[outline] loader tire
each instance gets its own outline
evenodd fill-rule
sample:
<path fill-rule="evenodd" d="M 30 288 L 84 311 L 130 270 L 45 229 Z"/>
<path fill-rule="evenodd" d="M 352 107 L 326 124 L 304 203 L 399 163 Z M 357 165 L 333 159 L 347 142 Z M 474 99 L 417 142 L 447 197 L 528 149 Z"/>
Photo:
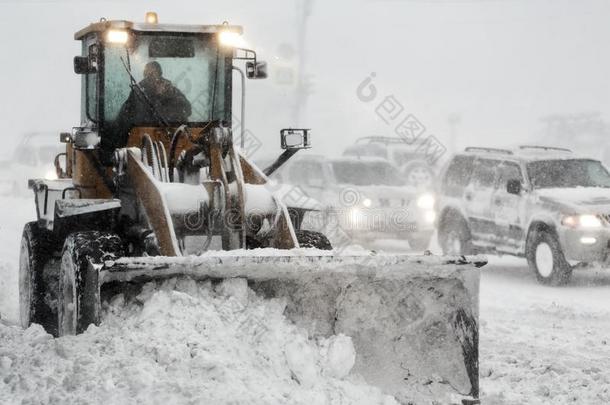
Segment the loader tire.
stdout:
<path fill-rule="evenodd" d="M 99 273 L 99 265 L 108 260 L 115 260 L 123 255 L 124 250 L 121 239 L 116 235 L 111 233 L 95 231 L 81 232 L 70 234 L 65 242 L 62 254 L 60 270 L 60 285 L 58 311 L 58 332 L 59 336 L 80 334 L 86 330 L 90 324 L 100 325 L 101 307 Z"/>
<path fill-rule="evenodd" d="M 526 258 L 529 266 L 534 272 L 538 281 L 542 284 L 557 286 L 567 284 L 571 277 L 573 268 L 566 260 L 562 249 L 557 237 L 553 231 L 541 229 L 531 230 L 526 242 Z"/>
<path fill-rule="evenodd" d="M 332 250 L 332 246 L 330 242 L 327 237 L 323 234 L 318 232 L 306 230 L 297 230 L 295 231 L 298 243 L 301 248 L 316 248 L 322 250 Z"/>
<path fill-rule="evenodd" d="M 22 235 L 19 264 L 19 286 L 20 322 L 22 327 L 27 328 L 30 324 L 35 323 L 42 325 L 48 333 L 56 334 L 56 315 L 45 300 L 45 296 L 48 292 L 43 274 L 45 265 L 53 255 L 53 237 L 51 232 L 38 226 L 37 222 L 30 222 L 25 225 Z"/>

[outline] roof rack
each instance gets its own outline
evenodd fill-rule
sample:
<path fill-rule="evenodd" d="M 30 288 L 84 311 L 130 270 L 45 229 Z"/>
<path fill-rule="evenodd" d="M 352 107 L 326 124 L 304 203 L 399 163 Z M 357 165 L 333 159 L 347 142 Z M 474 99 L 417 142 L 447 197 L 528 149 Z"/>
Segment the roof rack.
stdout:
<path fill-rule="evenodd" d="M 522 145 L 518 148 L 522 150 L 525 149 L 532 149 L 550 151 L 559 151 L 572 153 L 572 150 L 566 148 L 556 147 L 545 146 L 531 145 Z"/>
<path fill-rule="evenodd" d="M 481 147 L 468 147 L 464 149 L 467 152 L 480 152 L 497 153 L 509 155 L 511 155 L 514 153 L 510 150 L 506 149 L 495 148 Z"/>
<path fill-rule="evenodd" d="M 375 136 L 369 136 L 367 137 L 362 137 L 357 139 L 356 143 L 362 143 L 367 141 L 370 143 L 377 142 L 379 143 L 383 143 L 387 145 L 392 144 L 397 144 L 406 143 L 406 140 L 403 139 L 399 137 L 395 137 Z"/>

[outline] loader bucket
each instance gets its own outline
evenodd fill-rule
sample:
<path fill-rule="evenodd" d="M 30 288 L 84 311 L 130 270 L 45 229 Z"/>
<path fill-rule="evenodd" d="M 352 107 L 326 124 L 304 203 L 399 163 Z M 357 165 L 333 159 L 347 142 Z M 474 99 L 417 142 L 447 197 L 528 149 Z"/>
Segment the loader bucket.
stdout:
<path fill-rule="evenodd" d="M 125 258 L 106 263 L 99 270 L 100 283 L 139 281 L 176 276 L 186 276 L 200 280 L 207 279 L 246 278 L 250 287 L 264 297 L 286 299 L 285 316 L 308 332 L 311 338 L 342 334 L 352 337 L 356 352 L 356 362 L 352 372 L 406 404 L 466 404 L 478 403 L 478 308 L 479 268 L 486 263 L 476 256 L 470 259 L 429 256 L 375 255 L 336 256 L 316 250 L 307 253 L 303 249 L 281 251 L 261 249 L 256 251 L 211 252 L 207 255 L 175 258 L 165 257 Z"/>

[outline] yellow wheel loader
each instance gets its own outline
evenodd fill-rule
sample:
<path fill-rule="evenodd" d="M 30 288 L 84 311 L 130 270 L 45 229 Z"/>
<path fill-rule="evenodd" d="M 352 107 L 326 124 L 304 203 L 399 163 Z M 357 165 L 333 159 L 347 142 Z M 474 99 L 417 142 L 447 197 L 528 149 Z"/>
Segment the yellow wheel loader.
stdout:
<path fill-rule="evenodd" d="M 29 183 L 34 192 L 38 220 L 24 226 L 20 262 L 20 306 L 22 327 L 38 322 L 56 337 L 82 333 L 92 324 L 100 324 L 103 305 L 114 293 L 130 291 L 146 281 L 179 276 L 215 282 L 227 278 L 246 278 L 251 288 L 262 296 L 286 299 L 286 318 L 308 331 L 311 338 L 342 333 L 351 337 L 358 353 L 354 372 L 404 403 L 478 403 L 478 290 L 480 259 L 400 256 L 369 253 L 337 254 L 323 234 L 301 229 L 302 218 L 313 208 L 303 204 L 286 206 L 273 190 L 266 177 L 300 149 L 310 147 L 309 129 L 281 130 L 283 152 L 271 166 L 261 171 L 245 156 L 243 124 L 245 79 L 264 79 L 267 67 L 241 40 L 242 27 L 227 25 L 187 25 L 159 24 L 155 14 L 148 14 L 145 23 L 104 20 L 89 25 L 74 35 L 82 45 L 82 54 L 74 58 L 74 72 L 82 76 L 81 125 L 59 136 L 67 148 L 55 160 L 57 179 L 32 179 Z M 233 137 L 233 79 L 241 79 L 240 135 Z"/>

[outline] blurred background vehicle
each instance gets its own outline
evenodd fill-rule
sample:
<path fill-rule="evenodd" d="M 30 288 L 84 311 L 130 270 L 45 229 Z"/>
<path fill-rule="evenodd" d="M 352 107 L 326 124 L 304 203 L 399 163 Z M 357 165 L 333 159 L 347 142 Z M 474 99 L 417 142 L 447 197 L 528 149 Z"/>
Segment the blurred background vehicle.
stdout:
<path fill-rule="evenodd" d="M 335 221 L 339 228 L 355 241 L 364 244 L 379 239 L 399 239 L 408 241 L 410 248 L 416 250 L 423 250 L 427 248 L 434 229 L 434 196 L 430 191 L 408 185 L 398 169 L 386 159 L 379 157 L 368 157 L 356 158 L 352 157 L 330 158 L 314 155 L 305 155 L 295 158 L 284 165 L 271 177 L 278 181 L 298 187 L 309 197 L 321 203 L 323 209 L 324 223 Z M 305 220 L 303 227 L 314 226 L 311 221 Z M 332 232 L 330 236 L 332 243 Z"/>
<path fill-rule="evenodd" d="M 0 161 L 0 194 L 7 195 L 23 196 L 28 194 L 28 179 L 33 178 L 44 178 L 52 180 L 57 178 L 55 167 L 53 163 L 57 155 L 66 151 L 58 141 L 59 131 L 55 132 L 37 132 L 27 133 L 15 149 L 11 156 L 6 157 Z"/>
<path fill-rule="evenodd" d="M 402 139 L 397 137 L 370 136 L 358 139 L 355 144 L 347 147 L 343 153 L 344 156 L 359 157 L 373 157 L 382 158 L 387 160 L 398 168 L 407 185 L 419 188 L 424 188 L 429 187 L 433 184 L 437 171 L 436 165 L 430 163 L 427 159 L 424 151 L 418 147 L 420 143 L 408 144 Z"/>

